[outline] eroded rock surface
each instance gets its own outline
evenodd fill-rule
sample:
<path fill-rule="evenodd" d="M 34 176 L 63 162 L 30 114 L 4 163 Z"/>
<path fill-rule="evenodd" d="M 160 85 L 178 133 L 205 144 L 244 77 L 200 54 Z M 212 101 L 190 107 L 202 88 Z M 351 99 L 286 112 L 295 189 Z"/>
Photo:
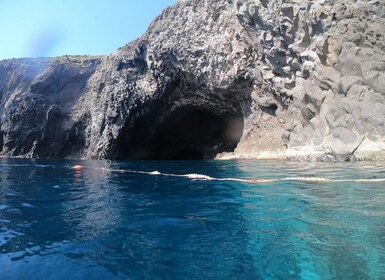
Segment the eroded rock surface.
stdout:
<path fill-rule="evenodd" d="M 55 58 L 15 59 L 0 61 L 0 107 L 1 121 L 0 134 L 1 154 L 11 156 L 40 157 L 82 157 L 85 140 L 85 127 L 90 124 L 87 112 L 74 112 L 73 108 L 85 91 L 87 82 L 100 62 L 100 58 L 82 57 L 71 57 L 66 56 Z M 77 113 L 82 113 L 79 118 Z"/>
<path fill-rule="evenodd" d="M 158 159 L 187 158 L 251 158 L 324 160 L 385 159 L 385 0 L 365 1 L 318 0 L 314 1 L 244 0 L 179 0 L 175 5 L 164 10 L 153 22 L 143 36 L 105 57 L 64 61 L 60 59 L 25 59 L 0 62 L 1 129 L 0 136 L 2 154 L 16 156 L 108 158 L 154 158 Z"/>

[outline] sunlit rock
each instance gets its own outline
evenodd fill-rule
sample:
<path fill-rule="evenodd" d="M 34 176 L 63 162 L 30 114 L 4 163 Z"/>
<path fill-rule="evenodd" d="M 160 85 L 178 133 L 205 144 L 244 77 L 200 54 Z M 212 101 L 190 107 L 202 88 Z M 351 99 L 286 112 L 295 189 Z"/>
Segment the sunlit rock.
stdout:
<path fill-rule="evenodd" d="M 175 5 L 164 10 L 151 24 L 148 30 L 143 36 L 105 57 L 93 58 L 23 59 L 0 62 L 1 129 L 0 142 L 2 154 L 12 156 L 147 159 L 267 158 L 274 159 L 333 160 L 383 159 L 385 155 L 385 121 L 383 115 L 385 107 L 385 0 L 365 1 L 319 0 L 315 1 L 241 0 L 179 0 Z"/>

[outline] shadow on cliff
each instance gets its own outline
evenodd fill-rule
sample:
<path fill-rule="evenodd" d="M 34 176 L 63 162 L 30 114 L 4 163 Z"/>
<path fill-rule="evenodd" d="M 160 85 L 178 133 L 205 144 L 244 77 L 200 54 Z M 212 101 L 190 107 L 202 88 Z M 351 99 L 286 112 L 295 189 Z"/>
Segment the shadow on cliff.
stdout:
<path fill-rule="evenodd" d="M 164 93 L 160 95 L 151 102 L 137 109 L 126 122 L 125 126 L 117 140 L 116 148 L 111 154 L 111 158 L 118 159 L 145 159 L 168 160 L 194 160 L 213 159 L 218 153 L 227 152 L 233 152 L 243 134 L 244 118 L 248 116 L 251 100 L 250 82 L 242 77 L 227 88 L 210 88 L 190 74 L 181 73 Z"/>

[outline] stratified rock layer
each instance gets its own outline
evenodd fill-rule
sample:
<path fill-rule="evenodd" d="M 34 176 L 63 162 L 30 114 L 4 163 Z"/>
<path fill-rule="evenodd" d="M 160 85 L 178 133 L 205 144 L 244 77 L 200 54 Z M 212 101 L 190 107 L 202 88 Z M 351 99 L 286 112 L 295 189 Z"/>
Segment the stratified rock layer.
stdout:
<path fill-rule="evenodd" d="M 322 160 L 385 159 L 385 0 L 363 1 L 320 0 L 316 1 L 240 0 L 179 0 L 175 5 L 164 10 L 153 22 L 143 36 L 104 58 L 73 58 L 8 60 L 0 62 L 1 129 L 0 136 L 1 154 L 13 156 L 170 159 L 236 158 Z"/>

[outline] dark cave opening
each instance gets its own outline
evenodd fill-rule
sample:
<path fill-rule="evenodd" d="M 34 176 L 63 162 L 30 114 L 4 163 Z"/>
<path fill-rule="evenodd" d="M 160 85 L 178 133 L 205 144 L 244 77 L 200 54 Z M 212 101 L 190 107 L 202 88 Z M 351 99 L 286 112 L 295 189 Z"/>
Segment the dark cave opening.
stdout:
<path fill-rule="evenodd" d="M 119 145 L 114 158 L 121 159 L 171 160 L 195 160 L 214 159 L 217 154 L 223 152 L 233 152 L 237 145 L 242 135 L 244 125 L 243 116 L 240 109 L 236 114 L 234 111 L 228 112 L 215 112 L 212 110 L 193 107 L 183 106 L 164 116 L 154 114 L 148 115 L 144 115 L 135 120 L 134 124 L 127 130 Z"/>
<path fill-rule="evenodd" d="M 243 120 L 242 116 L 229 114 L 217 115 L 207 110 L 192 108 L 180 108 L 171 114 L 157 129 L 150 145 L 150 159 L 194 160 L 213 159 L 217 153 L 224 152 L 230 152 L 235 149 L 242 135 L 243 129 Z"/>

